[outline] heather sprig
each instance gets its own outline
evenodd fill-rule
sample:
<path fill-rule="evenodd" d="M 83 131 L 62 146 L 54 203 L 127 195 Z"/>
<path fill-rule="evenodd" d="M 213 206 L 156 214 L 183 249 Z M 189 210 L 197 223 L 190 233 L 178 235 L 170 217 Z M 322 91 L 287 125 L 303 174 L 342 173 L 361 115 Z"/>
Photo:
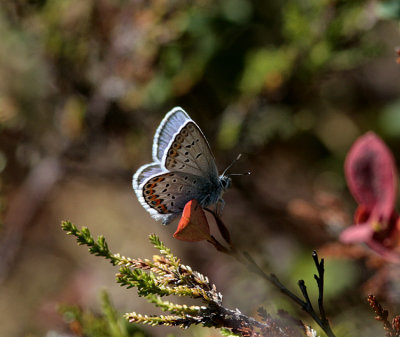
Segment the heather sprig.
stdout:
<path fill-rule="evenodd" d="M 389 312 L 383 308 L 374 295 L 368 295 L 368 302 L 370 306 L 376 314 L 375 319 L 382 322 L 386 337 L 400 337 L 400 315 L 393 317 L 391 324 L 388 319 L 389 315 Z"/>
<path fill-rule="evenodd" d="M 207 303 L 214 302 L 221 305 L 222 299 L 222 295 L 217 292 L 215 285 L 211 284 L 207 277 L 193 270 L 188 266 L 181 264 L 179 259 L 174 256 L 169 248 L 165 246 L 155 234 L 149 235 L 149 240 L 160 252 L 161 256 L 155 254 L 152 260 L 136 258 L 136 259 L 114 254 L 109 250 L 108 245 L 104 237 L 100 236 L 95 240 L 91 235 L 89 230 L 84 226 L 80 231 L 72 222 L 64 221 L 61 226 L 67 233 L 76 237 L 79 245 L 87 245 L 91 254 L 98 256 L 102 256 L 107 259 L 114 265 L 120 266 L 119 273 L 117 273 L 117 282 L 128 288 L 136 287 L 140 296 L 155 295 L 162 296 L 171 295 L 186 296 L 194 298 L 200 298 Z"/>
<path fill-rule="evenodd" d="M 176 326 L 186 328 L 194 324 L 198 324 L 208 327 L 225 328 L 225 333 L 229 332 L 246 336 L 260 337 L 267 335 L 280 337 L 291 336 L 301 336 L 300 329 L 291 326 L 267 315 L 259 321 L 255 319 L 242 314 L 238 309 L 233 310 L 226 308 L 222 305 L 222 294 L 218 292 L 216 286 L 210 282 L 208 278 L 197 271 L 193 271 L 191 267 L 183 264 L 155 234 L 150 235 L 149 240 L 162 255 L 154 255 L 152 260 L 126 257 L 111 252 L 104 237 L 100 236 L 95 240 L 88 229 L 84 227 L 80 230 L 70 222 L 64 221 L 61 226 L 67 233 L 76 237 L 78 244 L 88 246 L 91 254 L 104 257 L 114 265 L 118 265 L 117 282 L 128 288 L 137 288 L 138 293 L 166 313 L 165 315 L 146 315 L 134 312 L 123 315 L 129 322 L 150 325 Z M 183 305 L 164 300 L 161 297 L 172 295 L 190 297 L 201 301 L 202 305 Z"/>
<path fill-rule="evenodd" d="M 98 256 L 102 256 L 109 260 L 113 265 L 117 265 L 122 260 L 116 255 L 114 256 L 110 251 L 104 237 L 100 235 L 97 239 L 97 241 L 94 240 L 88 228 L 87 227 L 83 227 L 79 230 L 75 225 L 68 221 L 62 221 L 61 225 L 63 230 L 67 232 L 67 234 L 75 236 L 78 244 L 81 245 L 85 245 L 89 247 L 89 252 L 94 255 Z"/>

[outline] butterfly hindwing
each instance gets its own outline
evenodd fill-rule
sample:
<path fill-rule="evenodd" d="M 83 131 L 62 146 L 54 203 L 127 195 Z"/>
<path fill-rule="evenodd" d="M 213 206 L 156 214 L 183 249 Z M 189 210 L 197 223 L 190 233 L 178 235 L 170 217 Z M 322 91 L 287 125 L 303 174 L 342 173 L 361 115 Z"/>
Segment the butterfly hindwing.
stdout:
<path fill-rule="evenodd" d="M 199 201 L 199 203 L 208 203 L 209 195 L 213 190 L 214 186 L 205 178 L 187 173 L 177 172 L 169 172 L 154 176 L 146 180 L 141 187 L 143 201 L 151 208 L 153 212 L 156 211 L 159 215 L 178 214 L 182 212 L 185 205 L 188 201 L 195 199 Z"/>
<path fill-rule="evenodd" d="M 132 182 L 134 190 L 139 190 L 140 186 L 146 179 L 150 177 L 161 173 L 165 171 L 166 170 L 162 169 L 159 163 L 151 163 L 142 166 L 139 168 L 133 177 L 133 181 Z"/>

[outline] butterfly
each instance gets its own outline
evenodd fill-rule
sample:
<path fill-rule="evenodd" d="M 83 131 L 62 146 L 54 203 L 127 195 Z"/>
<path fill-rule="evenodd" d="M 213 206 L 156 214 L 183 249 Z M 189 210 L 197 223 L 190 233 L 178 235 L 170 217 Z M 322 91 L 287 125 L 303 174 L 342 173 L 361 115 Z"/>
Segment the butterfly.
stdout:
<path fill-rule="evenodd" d="M 157 128 L 154 138 L 152 150 L 153 162 L 140 167 L 134 175 L 132 184 L 139 201 L 155 220 L 161 220 L 164 225 L 168 224 L 175 218 L 181 214 L 187 202 L 194 199 L 204 208 L 217 203 L 217 211 L 223 207 L 222 193 L 231 186 L 231 178 L 224 173 L 219 176 L 214 157 L 207 140 L 199 127 L 182 108 L 176 107 L 168 112 Z"/>

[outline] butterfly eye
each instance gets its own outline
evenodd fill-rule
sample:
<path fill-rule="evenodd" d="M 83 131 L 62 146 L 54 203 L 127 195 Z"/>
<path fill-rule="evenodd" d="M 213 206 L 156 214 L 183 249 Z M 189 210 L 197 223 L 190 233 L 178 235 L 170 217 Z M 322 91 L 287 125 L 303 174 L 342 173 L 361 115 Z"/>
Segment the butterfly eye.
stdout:
<path fill-rule="evenodd" d="M 185 129 L 184 128 L 181 132 L 181 134 L 183 137 L 187 137 L 188 135 L 188 131 Z"/>
<path fill-rule="evenodd" d="M 176 142 L 171 146 L 176 150 L 182 147 L 181 146 L 179 143 L 178 143 Z"/>
<path fill-rule="evenodd" d="M 175 157 L 177 153 L 174 149 L 170 149 L 168 153 L 170 156 Z"/>
<path fill-rule="evenodd" d="M 194 132 L 194 126 L 192 124 L 188 124 L 187 129 L 188 127 L 188 130 L 192 132 L 193 130 Z"/>
<path fill-rule="evenodd" d="M 184 140 L 182 136 L 181 135 L 177 135 L 176 140 L 178 143 L 182 143 Z"/>

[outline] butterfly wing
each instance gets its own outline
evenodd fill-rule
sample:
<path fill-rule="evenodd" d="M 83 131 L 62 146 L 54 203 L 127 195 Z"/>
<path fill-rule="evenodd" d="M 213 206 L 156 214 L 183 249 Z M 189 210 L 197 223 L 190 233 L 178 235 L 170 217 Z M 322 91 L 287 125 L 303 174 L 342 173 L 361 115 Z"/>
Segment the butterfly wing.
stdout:
<path fill-rule="evenodd" d="M 140 203 L 153 217 L 157 216 L 159 213 L 154 209 L 149 206 L 145 200 L 143 194 L 143 186 L 146 181 L 150 178 L 158 175 L 164 172 L 159 163 L 151 163 L 142 166 L 137 170 L 133 177 L 132 184 L 133 188 Z"/>
<path fill-rule="evenodd" d="M 195 199 L 204 206 L 210 203 L 210 195 L 215 192 L 215 188 L 209 180 L 203 177 L 181 172 L 168 172 L 166 173 L 158 174 L 147 179 L 139 186 L 140 200 L 142 204 L 156 220 L 163 220 L 163 224 L 167 224 L 176 216 L 180 214 L 188 201 Z"/>
<path fill-rule="evenodd" d="M 201 130 L 182 108 L 177 107 L 168 112 L 155 133 L 153 148 L 153 163 L 145 165 L 138 169 L 133 178 L 133 187 L 142 206 L 157 220 L 162 220 L 163 224 L 167 224 L 180 214 L 188 201 L 195 199 L 204 207 L 216 202 L 220 196 L 222 189 L 213 155 L 206 139 Z"/>
<path fill-rule="evenodd" d="M 206 139 L 199 127 L 191 120 L 183 125 L 172 141 L 168 149 L 164 154 L 162 162 L 168 171 L 187 173 L 203 177 L 209 180 L 214 184 L 218 184 L 218 173 L 213 155 Z"/>
<path fill-rule="evenodd" d="M 139 190 L 144 181 L 148 179 L 149 177 L 157 175 L 162 173 L 165 172 L 165 169 L 162 169 L 159 163 L 152 163 L 141 166 L 138 170 L 137 170 L 133 177 L 132 184 L 133 188 L 137 194 Z"/>
<path fill-rule="evenodd" d="M 185 172 L 201 176 L 215 180 L 218 176 L 218 172 L 216 167 L 214 158 L 209 145 L 203 133 L 197 125 L 182 108 L 176 107 L 167 113 L 157 130 L 154 138 L 153 149 L 153 160 L 162 164 L 167 170 Z"/>
<path fill-rule="evenodd" d="M 180 107 L 176 107 L 169 111 L 166 115 L 162 121 L 157 129 L 154 137 L 153 144 L 152 154 L 154 162 L 161 162 L 164 154 L 169 146 L 172 140 L 176 135 L 179 130 L 186 122 L 191 120 L 187 113 Z"/>

